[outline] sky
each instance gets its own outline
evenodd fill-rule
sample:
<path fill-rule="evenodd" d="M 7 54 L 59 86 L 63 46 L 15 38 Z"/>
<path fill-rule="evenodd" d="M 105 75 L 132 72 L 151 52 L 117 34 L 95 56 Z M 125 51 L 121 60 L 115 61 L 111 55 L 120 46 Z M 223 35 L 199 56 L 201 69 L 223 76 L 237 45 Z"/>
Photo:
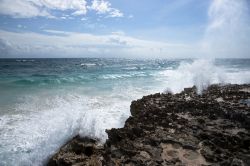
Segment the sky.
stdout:
<path fill-rule="evenodd" d="M 0 58 L 69 58 L 86 57 L 119 58 L 250 58 L 250 4 L 249 0 L 10 0 L 0 0 Z"/>

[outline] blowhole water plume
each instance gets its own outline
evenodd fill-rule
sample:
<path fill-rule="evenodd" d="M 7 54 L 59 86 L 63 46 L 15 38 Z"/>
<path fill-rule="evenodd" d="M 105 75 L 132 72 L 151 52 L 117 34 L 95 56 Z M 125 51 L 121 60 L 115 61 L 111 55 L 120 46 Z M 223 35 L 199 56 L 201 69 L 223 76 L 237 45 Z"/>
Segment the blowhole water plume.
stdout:
<path fill-rule="evenodd" d="M 105 142 L 107 135 L 105 131 L 107 129 L 123 127 L 125 121 L 130 115 L 130 107 L 131 101 L 139 99 L 143 96 L 160 92 L 167 88 L 175 93 L 184 90 L 182 88 L 191 87 L 196 84 L 199 93 L 210 84 L 217 83 L 250 83 L 250 60 L 243 59 L 232 60 L 228 59 L 220 61 L 214 60 L 194 60 L 190 59 L 180 60 L 135 61 L 117 60 L 97 59 L 95 63 L 104 64 L 102 67 L 96 66 L 89 68 L 84 68 L 75 64 L 87 63 L 93 63 L 92 59 L 84 59 L 79 63 L 79 59 L 72 59 L 68 60 L 64 59 L 53 60 L 49 59 L 38 59 L 34 62 L 21 62 L 14 60 L 0 61 L 0 93 L 1 91 L 0 100 L 0 165 L 44 165 L 50 155 L 56 152 L 63 144 L 76 135 L 91 137 L 96 138 L 102 142 Z M 20 63 L 28 63 L 32 66 L 27 68 L 20 65 Z M 21 80 L 35 80 L 35 83 L 23 82 Z M 54 80 L 61 80 L 58 83 Z M 6 68 L 6 63 L 10 66 Z"/>
<path fill-rule="evenodd" d="M 242 84 L 250 82 L 250 76 L 249 78 L 250 72 L 245 69 L 238 70 L 240 69 L 236 66 L 236 68 L 230 66 L 229 68 L 223 65 L 218 66 L 218 60 L 198 59 L 191 62 L 181 62 L 177 69 L 173 70 L 169 70 L 161 71 L 159 74 L 166 79 L 165 81 L 167 85 L 165 91 L 166 93 L 170 92 L 173 93 L 177 93 L 181 92 L 184 88 L 189 87 L 196 86 L 198 95 L 201 94 L 203 90 L 207 88 L 210 84 Z"/>
<path fill-rule="evenodd" d="M 208 60 L 200 59 L 195 61 L 191 63 L 183 62 L 181 62 L 179 66 L 176 70 L 170 70 L 164 71 L 164 75 L 169 79 L 167 80 L 168 86 L 167 91 L 171 91 L 175 93 L 182 91 L 183 89 L 187 87 L 191 87 L 195 85 L 197 87 L 197 91 L 199 94 L 211 84 L 216 83 L 222 83 L 223 81 L 223 77 L 225 77 L 223 70 L 215 66 L 213 63 L 214 60 Z"/>
<path fill-rule="evenodd" d="M 208 12 L 209 22 L 207 26 L 204 38 L 202 42 L 202 50 L 204 54 L 208 57 L 212 57 L 216 58 L 221 57 L 249 57 L 250 47 L 249 48 L 250 38 L 249 40 L 250 32 L 249 9 L 249 2 L 245 0 L 213 0 L 209 8 Z"/>

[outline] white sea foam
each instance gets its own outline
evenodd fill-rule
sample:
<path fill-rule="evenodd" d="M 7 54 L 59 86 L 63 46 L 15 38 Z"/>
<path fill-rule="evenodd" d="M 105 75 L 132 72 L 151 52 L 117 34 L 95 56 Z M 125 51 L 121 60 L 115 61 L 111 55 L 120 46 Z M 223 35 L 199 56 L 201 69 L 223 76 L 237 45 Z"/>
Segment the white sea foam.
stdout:
<path fill-rule="evenodd" d="M 144 72 L 129 72 L 131 73 L 123 74 L 106 74 L 99 77 L 102 79 L 121 79 L 125 78 L 140 77 L 145 77 L 148 75 Z"/>
<path fill-rule="evenodd" d="M 118 83 L 114 85 L 112 90 L 108 92 L 98 92 L 94 88 L 91 93 L 97 93 L 97 95 L 89 94 L 76 90 L 76 92 L 72 91 L 57 91 L 51 92 L 45 91 L 23 97 L 23 103 L 15 105 L 15 111 L 12 112 L 1 117 L 0 122 L 1 143 L 0 148 L 0 165 L 43 165 L 47 158 L 54 153 L 62 145 L 69 139 L 78 134 L 85 136 L 96 138 L 103 142 L 106 140 L 107 136 L 105 129 L 123 127 L 125 120 L 130 116 L 129 107 L 132 100 L 141 97 L 143 91 L 146 95 L 148 93 L 142 88 L 137 88 L 129 85 L 125 88 Z"/>
<path fill-rule="evenodd" d="M 1 136 L 0 157 L 0 165 L 42 165 L 45 159 L 57 149 L 69 138 L 77 134 L 79 127 L 79 122 L 81 115 L 83 104 L 77 97 L 71 96 L 67 98 L 56 96 L 51 97 L 47 96 L 34 96 L 26 98 L 24 103 L 16 105 L 16 112 L 11 113 L 1 117 L 1 121 L 4 121 L 5 125 L 0 125 Z"/>
<path fill-rule="evenodd" d="M 94 67 L 98 65 L 99 64 L 93 63 L 81 63 L 80 66 L 87 67 Z"/>
<path fill-rule="evenodd" d="M 30 59 L 18 59 L 15 61 L 20 62 L 34 62 L 36 60 Z"/>
<path fill-rule="evenodd" d="M 239 69 L 235 70 L 232 73 L 232 69 L 223 67 L 224 66 L 217 66 L 214 64 L 214 60 L 210 60 L 201 59 L 191 62 L 193 63 L 182 62 L 176 70 L 167 70 L 159 72 L 160 76 L 165 78 L 166 86 L 166 90 L 175 93 L 182 91 L 185 87 L 191 87 L 195 85 L 197 88 L 198 93 L 201 93 L 203 89 L 206 89 L 209 85 L 213 84 L 224 83 L 238 83 L 236 84 L 249 83 L 250 81 L 250 76 L 249 78 L 250 72 L 248 71 L 240 71 Z"/>
<path fill-rule="evenodd" d="M 32 94 L 23 92 L 21 103 L 12 104 L 13 110 L 6 114 L 0 117 L 0 131 L 1 135 L 0 154 L 0 165 L 43 165 L 47 158 L 69 139 L 78 134 L 82 136 L 88 136 L 96 138 L 103 142 L 106 140 L 107 136 L 104 129 L 117 128 L 122 127 L 130 114 L 129 108 L 131 101 L 140 98 L 144 95 L 159 92 L 163 92 L 164 88 L 168 88 L 173 92 L 180 92 L 183 88 L 197 85 L 199 93 L 209 85 L 213 83 L 250 83 L 250 70 L 235 69 L 234 67 L 229 68 L 214 65 L 214 61 L 202 60 L 196 60 L 188 63 L 181 63 L 177 69 L 173 68 L 169 68 L 159 71 L 154 70 L 149 73 L 143 72 L 130 72 L 127 74 L 121 74 L 121 78 L 117 73 L 112 73 L 101 75 L 97 83 L 86 84 L 82 87 L 61 86 L 57 89 L 52 88 L 38 91 L 32 91 Z M 101 87 L 95 87 L 97 85 Z"/>

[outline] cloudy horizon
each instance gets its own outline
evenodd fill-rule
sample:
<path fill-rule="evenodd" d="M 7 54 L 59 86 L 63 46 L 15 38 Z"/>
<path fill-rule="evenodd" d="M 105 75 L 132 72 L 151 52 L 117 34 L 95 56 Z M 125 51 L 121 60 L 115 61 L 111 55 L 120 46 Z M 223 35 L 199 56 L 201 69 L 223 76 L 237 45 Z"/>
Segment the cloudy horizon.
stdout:
<path fill-rule="evenodd" d="M 58 0 L 15 0 L 11 1 L 5 0 L 0 0 L 0 17 L 1 21 L 0 26 L 0 58 L 71 58 L 84 57 L 139 58 L 249 58 L 250 47 L 250 14 L 249 9 L 250 3 L 245 0 L 208 0 L 204 1 L 192 0 L 161 0 L 154 2 L 149 0 L 145 0 L 144 3 L 127 0 L 118 1 L 112 0 L 66 0 L 62 1 Z"/>

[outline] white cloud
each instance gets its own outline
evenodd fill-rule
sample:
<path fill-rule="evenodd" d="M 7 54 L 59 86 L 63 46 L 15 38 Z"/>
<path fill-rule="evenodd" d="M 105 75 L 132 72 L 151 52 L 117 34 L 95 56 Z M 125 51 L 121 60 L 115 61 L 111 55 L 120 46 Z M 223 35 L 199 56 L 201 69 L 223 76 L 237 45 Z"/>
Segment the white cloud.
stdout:
<path fill-rule="evenodd" d="M 101 0 L 93 0 L 92 3 L 92 5 L 88 7 L 90 8 L 88 9 L 94 10 L 99 14 L 108 14 L 108 17 L 123 17 L 123 13 L 119 10 L 111 7 L 111 3 L 107 1 Z"/>
<path fill-rule="evenodd" d="M 74 16 L 78 16 L 87 14 L 86 13 L 86 11 L 84 11 L 78 10 L 80 11 L 76 11 L 71 14 Z"/>
<path fill-rule="evenodd" d="M 63 11 L 68 10 L 72 10 L 74 15 L 85 15 L 87 11 L 86 2 L 85 0 L 34 0 L 0 0 L 0 13 L 2 14 L 9 15 L 16 18 L 26 18 L 37 17 L 37 16 L 53 18 L 54 16 L 49 12 L 52 10 L 58 10 Z"/>
<path fill-rule="evenodd" d="M 111 9 L 113 10 L 109 12 L 111 13 L 107 16 L 110 17 L 123 17 L 123 13 L 121 12 L 117 9 Z"/>
<path fill-rule="evenodd" d="M 135 58 L 157 58 L 180 57 L 192 54 L 192 50 L 190 46 L 179 44 L 173 44 L 161 42 L 143 40 L 128 36 L 114 33 L 115 34 L 103 35 L 96 35 L 84 33 L 77 33 L 60 31 L 50 30 L 44 31 L 50 35 L 34 33 L 22 33 L 12 32 L 0 30 L 0 51 L 5 53 L 9 57 L 35 57 L 33 56 L 42 57 L 112 57 Z"/>
<path fill-rule="evenodd" d="M 84 17 L 80 19 L 82 20 L 80 21 L 87 21 L 89 19 L 85 17 Z"/>
<path fill-rule="evenodd" d="M 110 17 L 121 17 L 124 15 L 119 10 L 111 7 L 111 3 L 110 2 L 101 0 L 101 1 L 97 0 L 93 0 L 91 6 L 88 6 L 86 0 L 0 0 L 0 14 L 8 15 L 15 18 L 30 18 L 39 16 L 41 17 L 54 18 L 58 16 L 54 15 L 53 14 L 52 10 L 65 11 L 70 11 L 73 16 L 86 15 L 88 9 L 96 11 L 99 14 L 106 14 Z M 66 18 L 65 16 L 62 17 Z"/>
<path fill-rule="evenodd" d="M 27 18 L 40 16 L 45 17 L 52 17 L 46 10 L 42 9 L 40 9 L 36 6 L 31 1 L 21 0 L 10 0 L 12 1 L 6 0 L 0 0 L 0 13 L 5 15 L 9 15 L 15 18 Z"/>
<path fill-rule="evenodd" d="M 111 34 L 116 35 L 124 36 L 125 34 L 125 32 L 123 31 L 113 31 L 115 32 L 111 32 Z"/>
<path fill-rule="evenodd" d="M 102 14 L 106 13 L 110 11 L 110 7 L 111 5 L 108 1 L 98 0 L 93 0 L 92 2 L 92 6 L 91 4 L 90 8 L 97 11 L 97 13 Z"/>
<path fill-rule="evenodd" d="M 28 0 L 35 4 L 42 7 L 47 7 L 48 9 L 63 10 L 61 11 L 68 10 L 74 10 L 74 11 L 79 13 L 86 14 L 87 11 L 86 6 L 86 1 L 84 0 L 42 0 L 38 1 L 32 0 Z"/>

